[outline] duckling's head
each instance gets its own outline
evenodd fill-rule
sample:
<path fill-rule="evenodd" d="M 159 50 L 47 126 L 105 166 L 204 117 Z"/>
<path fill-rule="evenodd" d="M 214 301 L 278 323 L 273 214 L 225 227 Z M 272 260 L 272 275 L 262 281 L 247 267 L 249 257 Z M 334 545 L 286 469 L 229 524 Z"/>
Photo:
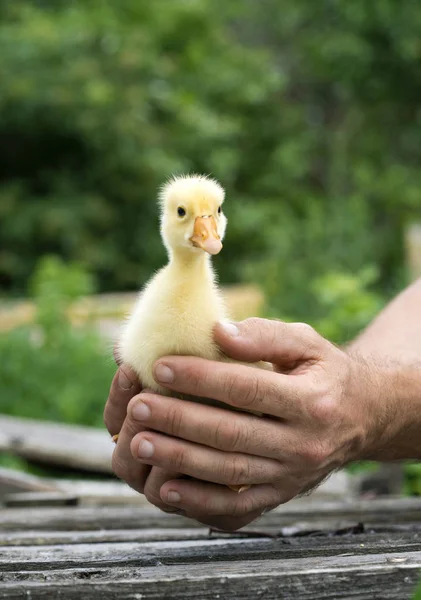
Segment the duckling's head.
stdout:
<path fill-rule="evenodd" d="M 224 200 L 225 192 L 218 182 L 208 177 L 200 175 L 173 177 L 162 189 L 160 193 L 161 215 L 161 234 L 168 251 L 173 254 L 190 252 L 197 253 L 205 252 L 213 255 L 218 254 L 222 248 L 222 241 L 226 228 L 227 220 L 222 211 L 222 204 Z"/>

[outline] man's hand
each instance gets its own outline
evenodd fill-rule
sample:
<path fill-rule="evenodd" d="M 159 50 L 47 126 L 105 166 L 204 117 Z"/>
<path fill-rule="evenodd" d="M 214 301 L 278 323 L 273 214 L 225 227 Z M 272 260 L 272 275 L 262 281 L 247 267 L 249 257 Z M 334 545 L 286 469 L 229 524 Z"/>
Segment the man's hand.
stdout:
<path fill-rule="evenodd" d="M 266 413 L 262 418 L 146 393 L 137 395 L 140 387 L 131 373 L 132 388 L 118 387 L 118 372 L 104 414 L 111 435 L 123 429 L 114 454 L 116 474 L 140 491 L 144 491 L 150 501 L 166 510 L 170 506 L 201 522 L 223 529 L 234 530 L 252 521 L 265 510 L 311 488 L 337 467 L 359 458 L 378 460 L 421 459 L 421 283 L 420 279 L 393 300 L 344 353 L 319 336 L 308 326 L 252 319 L 239 324 L 238 329 L 216 327 L 216 340 L 227 355 L 244 362 L 263 360 L 275 363 L 276 372 L 272 373 L 241 365 L 210 362 L 190 357 L 168 357 L 157 362 L 155 375 L 169 389 L 217 399 L 234 408 Z M 225 484 L 254 484 L 248 491 L 238 494 L 226 488 Z M 190 476 L 190 480 L 173 478 L 174 468 Z M 149 456 L 139 457 L 140 445 Z"/>
<path fill-rule="evenodd" d="M 364 362 L 347 354 L 321 337 L 310 326 L 251 318 L 235 327 L 216 328 L 217 341 L 225 352 L 237 360 L 247 362 L 267 361 L 274 363 L 274 372 L 236 363 L 217 363 L 193 357 L 166 357 L 156 363 L 155 374 L 157 381 L 174 391 L 218 400 L 241 411 L 253 411 L 266 415 L 261 417 L 148 393 L 139 394 L 129 402 L 127 420 L 130 424 L 124 437 L 125 443 L 124 460 L 131 466 L 129 475 L 119 472 L 127 481 L 137 477 L 138 470 L 153 464 L 167 473 L 180 472 L 194 480 L 176 479 L 164 482 L 159 491 L 161 502 L 182 510 L 186 515 L 205 523 L 225 529 L 236 529 L 253 520 L 263 512 L 313 488 L 335 469 L 371 453 L 384 432 L 388 406 L 378 402 L 379 374 Z M 228 489 L 225 485 L 252 485 L 251 489 L 239 494 Z M 131 436 L 130 453 L 126 447 Z"/>

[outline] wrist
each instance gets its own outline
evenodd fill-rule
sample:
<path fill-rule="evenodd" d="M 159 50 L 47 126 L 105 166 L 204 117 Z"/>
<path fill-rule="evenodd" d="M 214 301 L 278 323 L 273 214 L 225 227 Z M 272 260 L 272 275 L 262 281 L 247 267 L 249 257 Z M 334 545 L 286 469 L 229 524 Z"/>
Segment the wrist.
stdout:
<path fill-rule="evenodd" d="M 374 357 L 364 357 L 354 349 L 350 348 L 346 351 L 358 365 L 358 395 L 364 411 L 363 419 L 366 423 L 366 442 L 362 451 L 361 460 L 391 461 L 392 460 L 421 459 L 421 363 L 415 364 L 400 363 Z"/>

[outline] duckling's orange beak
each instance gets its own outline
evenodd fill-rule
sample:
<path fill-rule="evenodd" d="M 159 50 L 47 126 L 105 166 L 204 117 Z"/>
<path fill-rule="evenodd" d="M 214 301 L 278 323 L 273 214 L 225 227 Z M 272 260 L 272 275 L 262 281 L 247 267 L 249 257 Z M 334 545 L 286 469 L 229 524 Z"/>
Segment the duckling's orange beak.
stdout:
<path fill-rule="evenodd" d="M 218 234 L 215 220 L 213 216 L 202 216 L 195 219 L 193 235 L 190 239 L 193 245 L 202 249 L 212 255 L 218 254 L 222 248 L 222 243 Z"/>

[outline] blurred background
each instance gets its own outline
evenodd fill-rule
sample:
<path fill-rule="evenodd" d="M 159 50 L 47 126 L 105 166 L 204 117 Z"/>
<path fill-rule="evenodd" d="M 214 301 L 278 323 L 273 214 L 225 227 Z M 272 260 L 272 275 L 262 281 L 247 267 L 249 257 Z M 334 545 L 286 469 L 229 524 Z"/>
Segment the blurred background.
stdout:
<path fill-rule="evenodd" d="M 13 0 L 0 0 L 0 410 L 4 414 L 102 427 L 102 409 L 115 367 L 111 358 L 111 321 L 119 322 L 130 298 L 119 293 L 135 292 L 166 259 L 158 231 L 157 189 L 172 174 L 192 172 L 210 173 L 226 187 L 229 225 L 224 252 L 214 260 L 223 285 L 244 285 L 245 305 L 249 293 L 260 294 L 263 300 L 250 305 L 261 315 L 308 322 L 338 344 L 352 338 L 400 288 L 416 276 L 421 249 L 416 247 L 421 219 L 421 37 L 421 3 L 392 0 L 258 0 L 153 0 Z M 421 493 L 419 466 L 410 465 L 405 486 L 408 493 Z M 22 465 L 3 452 L 3 464 Z"/>

